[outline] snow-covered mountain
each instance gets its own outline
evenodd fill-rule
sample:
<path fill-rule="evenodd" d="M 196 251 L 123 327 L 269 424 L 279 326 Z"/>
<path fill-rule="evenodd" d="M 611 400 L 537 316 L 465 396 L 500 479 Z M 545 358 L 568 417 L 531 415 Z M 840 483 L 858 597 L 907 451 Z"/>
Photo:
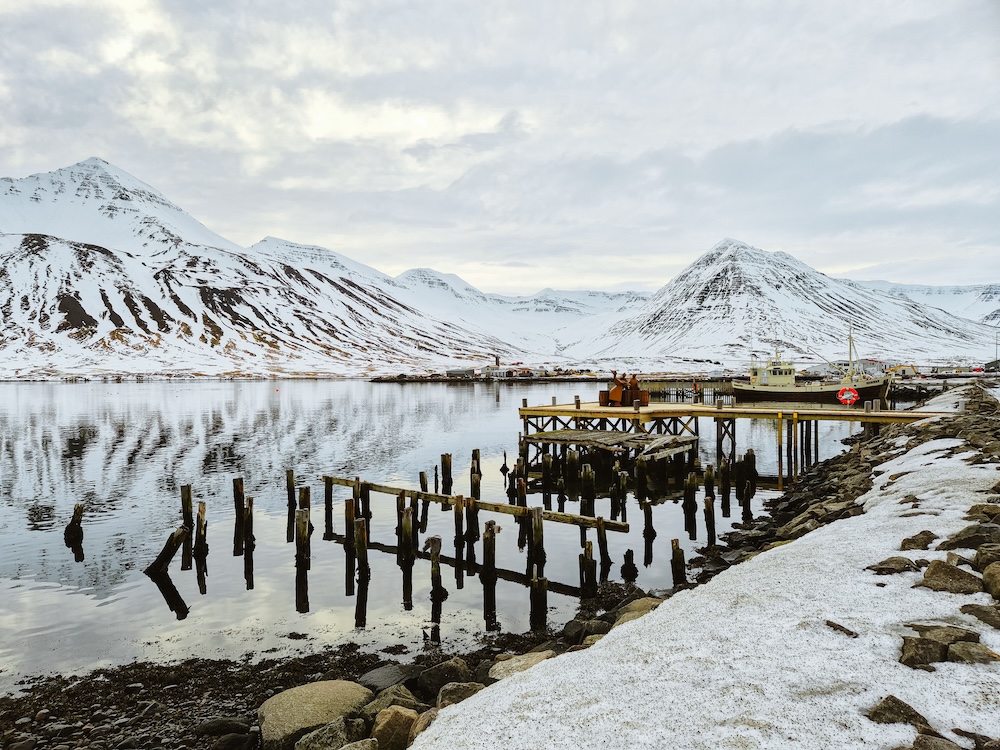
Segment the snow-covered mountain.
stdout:
<path fill-rule="evenodd" d="M 977 360 L 993 347 L 994 328 L 897 295 L 825 276 L 785 253 L 769 253 L 735 240 L 726 238 L 661 289 L 633 315 L 623 319 L 596 339 L 584 340 L 566 350 L 566 355 L 594 355 L 614 359 L 645 351 L 665 358 L 678 355 L 728 362 L 773 353 L 776 349 L 804 362 L 846 358 L 848 334 L 853 332 L 856 347 L 863 356 L 922 362 L 937 358 Z"/>
<path fill-rule="evenodd" d="M 456 276 L 418 268 L 393 277 L 327 249 L 268 237 L 245 249 L 209 230 L 153 188 L 98 158 L 49 173 L 0 181 L 0 373 L 0 378 L 124 375 L 356 375 L 425 372 L 501 359 L 564 365 L 614 366 L 620 360 L 639 370 L 702 369 L 691 360 L 704 358 L 735 364 L 746 361 L 752 343 L 760 351 L 776 346 L 799 352 L 815 349 L 832 358 L 842 350 L 849 325 L 864 353 L 908 359 L 986 359 L 994 329 L 890 293 L 827 278 L 785 254 L 765 252 L 729 239 L 719 244 L 656 294 L 543 291 L 526 298 L 486 294 Z"/>
<path fill-rule="evenodd" d="M 1000 283 L 964 286 L 935 286 L 900 284 L 882 281 L 862 281 L 857 283 L 865 287 L 881 291 L 927 305 L 940 308 L 954 315 L 975 320 L 993 326 L 1000 326 Z"/>

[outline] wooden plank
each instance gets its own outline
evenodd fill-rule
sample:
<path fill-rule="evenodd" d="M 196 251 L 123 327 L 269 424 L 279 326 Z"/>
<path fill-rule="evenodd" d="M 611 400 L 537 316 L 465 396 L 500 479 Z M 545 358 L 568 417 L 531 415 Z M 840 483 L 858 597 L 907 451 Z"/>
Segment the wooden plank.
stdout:
<path fill-rule="evenodd" d="M 369 482 L 363 482 L 371 491 L 396 496 L 403 494 L 409 498 L 453 505 L 455 501 L 455 496 L 444 495 L 388 486 Z M 465 498 L 465 503 L 473 503 L 478 509 L 507 515 L 529 517 L 532 509 L 528 507 Z M 586 516 L 543 510 L 543 520 L 597 529 L 598 519 Z M 617 521 L 604 521 L 605 528 L 609 531 L 628 533 L 630 524 Z M 352 488 L 357 480 L 339 477 L 328 477 L 333 484 Z M 328 476 L 323 476 L 325 482 Z"/>

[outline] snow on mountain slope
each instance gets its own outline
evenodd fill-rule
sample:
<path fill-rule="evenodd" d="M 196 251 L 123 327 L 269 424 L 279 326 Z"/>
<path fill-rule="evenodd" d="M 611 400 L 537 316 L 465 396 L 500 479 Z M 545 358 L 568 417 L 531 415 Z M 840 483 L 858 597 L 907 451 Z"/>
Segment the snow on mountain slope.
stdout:
<path fill-rule="evenodd" d="M 777 349 L 804 360 L 845 358 L 848 334 L 852 329 L 856 346 L 861 355 L 920 362 L 935 358 L 965 358 L 981 361 L 993 343 L 993 329 L 910 300 L 823 275 L 784 253 L 769 253 L 734 240 L 726 238 L 661 289 L 637 312 L 593 340 L 584 340 L 565 351 L 569 357 L 591 352 L 608 359 L 645 353 L 666 358 L 677 353 L 731 362 L 748 360 L 752 351 L 763 357 Z"/>
<path fill-rule="evenodd" d="M 0 181 L 0 365 L 0 378 L 114 375 L 359 375 L 425 372 L 488 363 L 495 357 L 538 364 L 603 367 L 623 364 L 642 371 L 699 369 L 704 360 L 736 366 L 777 346 L 810 359 L 843 357 L 851 326 L 861 354 L 915 361 L 992 359 L 994 329 L 956 316 L 985 310 L 997 297 L 997 287 L 982 287 L 976 297 L 946 294 L 954 314 L 904 298 L 898 288 L 883 292 L 852 282 L 832 280 L 785 254 L 766 252 L 726 239 L 655 294 L 556 291 L 549 288 L 527 298 L 485 294 L 456 276 L 420 267 L 394 277 L 327 249 L 269 237 L 246 249 L 216 235 L 149 186 L 101 160 L 94 158 L 51 173 Z M 931 299 L 934 289 L 909 292 Z"/>
<path fill-rule="evenodd" d="M 1000 326 L 1000 284 L 989 284 L 966 286 L 935 286 L 900 284 L 883 281 L 862 281 L 855 284 L 942 309 L 949 313 L 993 326 Z"/>

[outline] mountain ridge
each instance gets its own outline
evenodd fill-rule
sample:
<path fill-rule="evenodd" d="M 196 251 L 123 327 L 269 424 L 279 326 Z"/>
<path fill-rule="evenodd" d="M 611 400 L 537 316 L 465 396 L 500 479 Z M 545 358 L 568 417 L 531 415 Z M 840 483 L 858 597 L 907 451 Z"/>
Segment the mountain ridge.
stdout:
<path fill-rule="evenodd" d="M 6 355 L 0 378 L 125 375 L 363 376 L 403 371 L 422 372 L 489 363 L 496 357 L 547 366 L 605 368 L 622 359 L 646 370 L 688 366 L 694 357 L 729 362 L 744 360 L 757 342 L 797 351 L 831 347 L 860 309 L 866 311 L 855 332 L 859 342 L 886 355 L 983 359 L 975 342 L 993 338 L 991 328 L 907 298 L 900 289 L 883 290 L 826 277 L 785 252 L 770 253 L 726 237 L 655 293 L 542 290 L 528 297 L 514 297 L 484 293 L 456 275 L 418 267 L 393 277 L 327 248 L 267 236 L 247 249 L 217 235 L 150 186 L 96 157 L 72 166 L 15 180 L 0 178 L 0 348 Z"/>

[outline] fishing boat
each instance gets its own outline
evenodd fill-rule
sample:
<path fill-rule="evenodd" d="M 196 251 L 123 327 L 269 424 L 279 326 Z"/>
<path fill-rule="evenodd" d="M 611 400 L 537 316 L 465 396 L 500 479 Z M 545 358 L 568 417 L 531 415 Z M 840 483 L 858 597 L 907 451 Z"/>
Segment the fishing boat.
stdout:
<path fill-rule="evenodd" d="M 866 401 L 881 405 L 887 403 L 888 388 L 892 378 L 887 374 L 873 375 L 855 368 L 853 337 L 849 336 L 849 364 L 847 372 L 841 377 L 816 381 L 797 380 L 794 364 L 781 358 L 780 352 L 763 364 L 751 361 L 748 380 L 733 380 L 732 387 L 737 402 L 798 402 L 850 407 L 863 405 Z"/>

